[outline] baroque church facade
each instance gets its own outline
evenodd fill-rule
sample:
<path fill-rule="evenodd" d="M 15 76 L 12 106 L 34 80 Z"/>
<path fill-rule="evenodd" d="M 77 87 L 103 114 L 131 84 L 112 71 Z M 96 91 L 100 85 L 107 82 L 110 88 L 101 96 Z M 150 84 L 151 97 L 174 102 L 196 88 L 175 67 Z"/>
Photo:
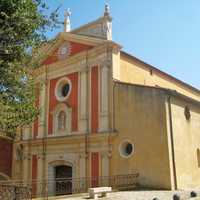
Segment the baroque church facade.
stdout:
<path fill-rule="evenodd" d="M 199 90 L 122 51 L 122 47 L 112 40 L 112 18 L 106 5 L 104 16 L 74 30 L 70 30 L 69 12 L 66 13 L 65 30 L 57 35 L 54 39 L 40 47 L 37 57 L 41 66 L 35 70 L 36 82 L 38 93 L 36 104 L 41 111 L 39 116 L 31 127 L 25 127 L 22 133 L 16 140 L 13 147 L 12 179 L 27 181 L 48 179 L 53 181 L 57 178 L 75 178 L 90 177 L 95 178 L 91 186 L 98 186 L 98 177 L 105 177 L 138 173 L 138 184 L 146 187 L 168 189 L 181 189 L 198 187 L 200 183 L 200 94 Z M 50 185 L 49 192 L 55 192 L 54 185 Z M 36 183 L 34 190 L 38 192 L 39 188 Z"/>

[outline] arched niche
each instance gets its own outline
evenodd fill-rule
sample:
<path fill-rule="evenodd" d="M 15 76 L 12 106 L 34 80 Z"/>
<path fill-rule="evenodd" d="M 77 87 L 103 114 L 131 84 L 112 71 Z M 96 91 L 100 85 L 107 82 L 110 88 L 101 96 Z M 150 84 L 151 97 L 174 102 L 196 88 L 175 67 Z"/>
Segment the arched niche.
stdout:
<path fill-rule="evenodd" d="M 71 129 L 72 113 L 72 109 L 67 104 L 63 103 L 59 103 L 55 108 L 52 114 L 53 114 L 53 135 L 64 135 L 69 134 L 71 133 Z M 63 122 L 59 121 L 62 120 Z"/>

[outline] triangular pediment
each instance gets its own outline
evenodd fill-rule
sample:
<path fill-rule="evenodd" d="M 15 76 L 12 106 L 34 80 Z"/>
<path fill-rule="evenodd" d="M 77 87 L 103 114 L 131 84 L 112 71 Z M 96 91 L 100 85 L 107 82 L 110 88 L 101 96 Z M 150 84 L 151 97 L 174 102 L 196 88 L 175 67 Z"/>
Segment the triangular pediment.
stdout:
<path fill-rule="evenodd" d="M 65 32 L 62 33 L 58 34 L 56 38 L 44 44 L 39 48 L 37 52 L 34 56 L 35 57 L 33 58 L 38 60 L 40 64 L 45 65 L 47 65 L 58 61 L 70 56 L 72 56 L 82 51 L 85 51 L 91 49 L 96 46 L 104 43 L 107 40 L 92 38 L 93 37 L 82 36 Z"/>
<path fill-rule="evenodd" d="M 63 40 L 60 45 L 53 50 L 50 55 L 47 56 L 42 63 L 43 65 L 47 65 L 58 61 L 74 55 L 80 52 L 93 48 L 93 46 L 88 45 L 80 43 L 69 41 L 67 41 Z"/>
<path fill-rule="evenodd" d="M 109 16 L 104 16 L 94 21 L 84 25 L 76 29 L 72 30 L 72 34 L 73 33 L 86 36 L 90 36 L 94 37 L 108 40 L 112 40 L 112 18 L 108 15 Z"/>

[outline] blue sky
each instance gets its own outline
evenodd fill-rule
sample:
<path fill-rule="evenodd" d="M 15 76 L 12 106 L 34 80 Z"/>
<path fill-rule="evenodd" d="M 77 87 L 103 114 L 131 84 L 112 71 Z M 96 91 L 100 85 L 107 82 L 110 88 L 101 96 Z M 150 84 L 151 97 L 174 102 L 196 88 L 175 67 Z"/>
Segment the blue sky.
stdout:
<path fill-rule="evenodd" d="M 45 0 L 51 11 L 59 5 L 62 5 L 59 11 L 59 16 L 62 21 L 64 17 L 64 10 L 70 8 L 72 12 L 71 21 L 73 29 L 98 18 L 103 15 L 104 6 L 106 2 L 110 5 L 111 14 L 113 18 L 113 40 L 123 46 L 123 50 L 164 71 L 200 89 L 200 0 L 106 0 Z M 47 34 L 51 38 L 54 36 L 63 29 L 58 29 Z"/>

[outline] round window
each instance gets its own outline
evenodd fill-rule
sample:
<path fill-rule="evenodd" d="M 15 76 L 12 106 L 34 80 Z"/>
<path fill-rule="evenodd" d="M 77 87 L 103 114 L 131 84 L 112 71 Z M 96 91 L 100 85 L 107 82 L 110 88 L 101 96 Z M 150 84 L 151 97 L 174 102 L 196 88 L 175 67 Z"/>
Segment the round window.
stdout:
<path fill-rule="evenodd" d="M 134 151 L 134 147 L 132 143 L 128 141 L 124 141 L 120 144 L 119 151 L 121 156 L 126 158 L 130 157 L 133 153 Z"/>
<path fill-rule="evenodd" d="M 67 99 L 70 94 L 71 90 L 71 84 L 70 80 L 66 78 L 63 78 L 59 80 L 56 85 L 55 91 L 55 95 L 58 101 L 63 101 Z"/>
<path fill-rule="evenodd" d="M 68 95 L 70 87 L 68 83 L 67 83 L 63 85 L 61 89 L 61 93 L 63 97 L 66 97 Z"/>
<path fill-rule="evenodd" d="M 132 144 L 128 143 L 125 147 L 125 153 L 126 155 L 130 155 L 132 153 L 133 149 Z"/>

